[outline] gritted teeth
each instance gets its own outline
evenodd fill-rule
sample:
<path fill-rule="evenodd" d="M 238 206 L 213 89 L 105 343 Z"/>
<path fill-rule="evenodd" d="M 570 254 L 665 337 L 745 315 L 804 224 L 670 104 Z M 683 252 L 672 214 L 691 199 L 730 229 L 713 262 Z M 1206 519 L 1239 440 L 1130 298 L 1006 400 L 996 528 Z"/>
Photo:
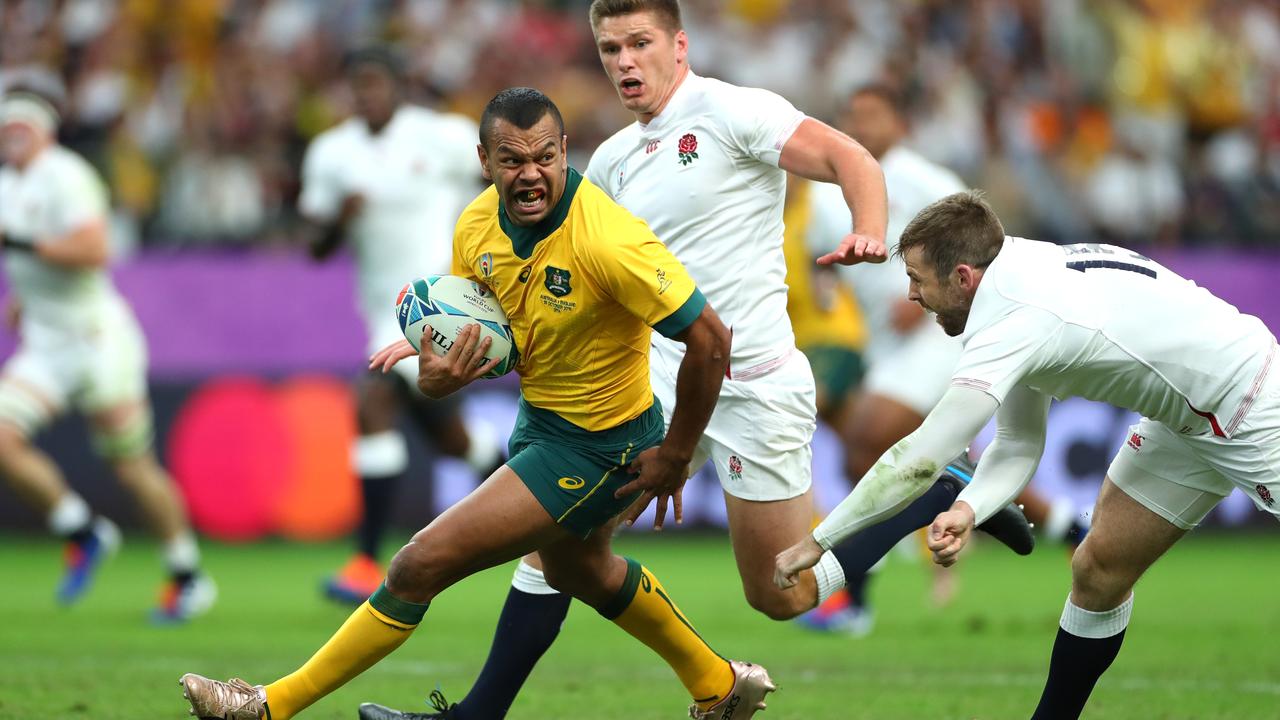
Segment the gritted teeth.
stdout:
<path fill-rule="evenodd" d="M 527 190 L 517 191 L 514 197 L 518 204 L 524 207 L 531 207 L 536 205 L 546 195 L 544 190 L 535 188 Z"/>

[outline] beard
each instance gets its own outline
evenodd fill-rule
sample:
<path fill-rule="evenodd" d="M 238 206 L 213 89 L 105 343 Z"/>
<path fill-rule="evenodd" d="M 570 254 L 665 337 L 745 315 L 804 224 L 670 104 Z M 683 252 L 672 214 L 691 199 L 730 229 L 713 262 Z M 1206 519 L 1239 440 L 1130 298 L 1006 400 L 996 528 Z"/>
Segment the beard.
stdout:
<path fill-rule="evenodd" d="M 948 336 L 955 337 L 963 333 L 967 322 L 967 312 L 946 312 L 936 314 L 936 320 Z"/>

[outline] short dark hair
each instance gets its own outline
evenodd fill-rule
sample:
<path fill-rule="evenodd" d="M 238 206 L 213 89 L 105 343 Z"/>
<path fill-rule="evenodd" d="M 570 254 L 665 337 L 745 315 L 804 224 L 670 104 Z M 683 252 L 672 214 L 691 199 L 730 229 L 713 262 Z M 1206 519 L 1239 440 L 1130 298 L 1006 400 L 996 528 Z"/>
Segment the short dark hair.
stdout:
<path fill-rule="evenodd" d="M 923 250 L 925 260 L 931 262 L 939 278 L 945 278 L 959 265 L 964 264 L 979 268 L 989 265 L 1002 249 L 1005 233 L 1002 224 L 979 190 L 969 190 L 947 196 L 927 206 L 912 219 L 901 233 L 895 254 L 903 258 L 909 250 L 918 247 Z"/>
<path fill-rule="evenodd" d="M 850 101 L 861 95 L 868 95 L 878 98 L 887 104 L 900 118 L 904 118 L 906 114 L 906 109 L 904 97 L 897 87 L 885 82 L 872 82 L 855 87 L 849 94 Z"/>
<path fill-rule="evenodd" d="M 405 77 L 405 62 L 395 49 L 385 45 L 372 45 L 355 49 L 345 54 L 342 63 L 343 70 L 348 73 L 363 65 L 373 65 L 381 67 L 397 82 L 403 81 Z"/>
<path fill-rule="evenodd" d="M 590 23 L 593 29 L 597 28 L 600 21 L 605 18 L 627 15 L 643 12 L 652 12 L 657 15 L 669 31 L 674 33 L 682 29 L 681 11 L 678 0 L 593 0 L 589 10 Z"/>
<path fill-rule="evenodd" d="M 500 119 L 511 123 L 522 130 L 531 128 L 549 113 L 553 118 L 562 138 L 565 134 L 565 126 L 560 112 L 552 100 L 538 89 L 527 87 L 515 87 L 502 90 L 489 101 L 480 117 L 479 134 L 480 143 L 487 149 L 492 135 L 494 123 Z"/>

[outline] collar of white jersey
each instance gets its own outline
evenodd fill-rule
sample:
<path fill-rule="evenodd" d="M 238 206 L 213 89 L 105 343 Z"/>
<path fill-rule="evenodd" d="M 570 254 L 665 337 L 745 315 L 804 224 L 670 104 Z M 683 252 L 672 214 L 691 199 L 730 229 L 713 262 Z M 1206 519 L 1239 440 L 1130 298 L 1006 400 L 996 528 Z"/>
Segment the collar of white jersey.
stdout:
<path fill-rule="evenodd" d="M 690 100 L 694 92 L 693 85 L 700 83 L 703 79 L 690 69 L 661 112 L 648 123 L 642 123 L 637 120 L 637 124 L 643 132 L 648 133 L 663 130 L 679 112 Z"/>
<path fill-rule="evenodd" d="M 1013 239 L 1006 235 L 1001 251 L 986 269 L 975 295 L 964 330 L 959 337 L 961 343 L 967 343 L 970 337 L 994 321 L 999 313 L 998 290 L 994 287 L 1003 272 L 1003 268 L 1009 255 Z"/>

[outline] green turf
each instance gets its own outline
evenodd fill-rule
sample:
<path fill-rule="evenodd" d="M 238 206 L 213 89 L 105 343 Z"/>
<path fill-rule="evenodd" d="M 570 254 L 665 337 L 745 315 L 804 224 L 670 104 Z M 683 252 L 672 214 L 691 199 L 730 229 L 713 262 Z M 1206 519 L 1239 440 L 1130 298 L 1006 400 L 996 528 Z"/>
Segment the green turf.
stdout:
<path fill-rule="evenodd" d="M 1024 560 L 987 544 L 962 562 L 960 597 L 948 611 L 934 610 L 926 599 L 926 566 L 898 558 L 874 588 L 879 610 L 875 634 L 863 640 L 817 635 L 755 615 L 745 604 L 725 537 L 625 539 L 618 545 L 650 566 L 703 634 L 724 655 L 765 663 L 781 687 L 762 719 L 1027 718 L 1037 699 L 1068 580 L 1064 552 L 1047 548 Z M 347 613 L 319 599 L 318 579 L 344 559 L 345 545 L 205 545 L 207 564 L 221 586 L 221 601 L 211 615 L 185 628 L 155 628 L 144 620 L 159 575 L 155 547 L 137 538 L 107 567 L 84 604 L 65 611 L 52 606 L 60 549 L 46 541 L 0 537 L 0 718 L 181 718 L 187 714 L 176 680 L 185 671 L 265 682 L 293 669 L 330 635 Z M 1279 535 L 1195 536 L 1174 550 L 1139 586 L 1133 623 L 1120 657 L 1095 694 L 1085 718 L 1280 718 L 1280 650 L 1274 625 L 1280 620 Z M 584 607 L 575 605 L 559 641 L 543 660 L 509 717 L 513 720 L 540 718 L 676 718 L 684 715 L 685 695 L 672 674 L 650 652 Z M 461 698 L 481 664 L 511 574 L 507 567 L 471 578 L 436 601 L 416 636 L 387 660 L 313 708 L 304 717 L 353 719 L 357 703 L 366 699 L 422 710 L 424 696 L 438 682 L 452 699 Z"/>

